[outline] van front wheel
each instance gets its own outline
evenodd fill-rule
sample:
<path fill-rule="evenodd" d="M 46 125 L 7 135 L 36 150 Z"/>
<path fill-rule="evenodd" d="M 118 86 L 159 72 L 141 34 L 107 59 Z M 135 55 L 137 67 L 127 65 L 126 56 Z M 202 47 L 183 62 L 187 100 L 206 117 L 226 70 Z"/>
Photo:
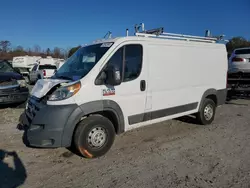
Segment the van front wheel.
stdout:
<path fill-rule="evenodd" d="M 212 99 L 206 98 L 203 102 L 202 107 L 201 105 L 201 110 L 196 114 L 196 118 L 197 118 L 199 124 L 203 125 L 207 125 L 212 123 L 214 119 L 215 115 L 216 108 L 216 104 L 215 103 Z"/>
<path fill-rule="evenodd" d="M 113 144 L 115 136 L 115 130 L 113 125 L 111 121 L 107 118 L 103 116 L 99 115 L 91 115 L 80 122 L 77 127 L 74 136 L 74 143 L 76 148 L 80 153 L 83 156 L 87 158 L 94 158 L 99 157 L 107 153 Z"/>

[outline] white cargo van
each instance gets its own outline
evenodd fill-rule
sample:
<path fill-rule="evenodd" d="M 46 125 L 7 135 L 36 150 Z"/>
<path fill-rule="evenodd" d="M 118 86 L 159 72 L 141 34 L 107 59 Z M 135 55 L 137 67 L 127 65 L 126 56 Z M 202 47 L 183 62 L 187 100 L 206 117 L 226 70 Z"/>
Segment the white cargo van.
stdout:
<path fill-rule="evenodd" d="M 92 158 L 104 155 L 112 146 L 115 136 L 129 130 L 175 118 L 186 115 L 195 114 L 199 123 L 204 125 L 209 124 L 214 120 L 216 107 L 223 104 L 226 98 L 227 54 L 225 45 L 217 43 L 217 38 L 200 37 L 165 33 L 160 29 L 145 31 L 144 29 L 135 35 L 98 41 L 90 45 L 81 48 L 67 60 L 51 79 L 38 81 L 33 89 L 25 110 L 25 115 L 20 119 L 24 129 L 24 142 L 27 146 L 44 147 L 67 147 L 74 146 L 85 157 Z"/>

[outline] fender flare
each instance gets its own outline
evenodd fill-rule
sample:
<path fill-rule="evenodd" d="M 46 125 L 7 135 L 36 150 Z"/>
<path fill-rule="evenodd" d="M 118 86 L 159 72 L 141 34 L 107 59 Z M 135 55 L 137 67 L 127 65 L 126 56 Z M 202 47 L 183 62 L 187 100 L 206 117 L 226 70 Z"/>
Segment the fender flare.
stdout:
<path fill-rule="evenodd" d="M 71 114 L 68 119 L 67 123 L 65 124 L 63 133 L 61 143 L 62 146 L 67 147 L 71 146 L 72 138 L 75 128 L 80 121 L 82 117 L 86 116 L 90 114 L 99 112 L 104 111 L 111 111 L 115 116 L 118 122 L 117 129 L 117 134 L 122 134 L 125 130 L 125 125 L 123 113 L 120 107 L 115 101 L 109 100 L 97 100 L 99 101 L 94 101 L 86 103 L 83 104 L 77 107 Z"/>
<path fill-rule="evenodd" d="M 206 97 L 210 95 L 215 95 L 217 99 L 217 90 L 215 89 L 211 89 L 213 88 L 207 90 L 203 93 L 199 106 L 199 110 L 197 111 L 200 111 L 202 107 L 202 105 Z"/>

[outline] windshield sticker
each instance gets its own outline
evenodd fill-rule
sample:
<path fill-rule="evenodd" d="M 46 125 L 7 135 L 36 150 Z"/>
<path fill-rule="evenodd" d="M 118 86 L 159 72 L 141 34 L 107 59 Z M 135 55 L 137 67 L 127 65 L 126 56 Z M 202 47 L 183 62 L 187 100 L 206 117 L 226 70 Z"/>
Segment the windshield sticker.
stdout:
<path fill-rule="evenodd" d="M 104 43 L 99 47 L 111 47 L 113 43 Z"/>
<path fill-rule="evenodd" d="M 115 89 L 113 88 L 106 88 L 108 89 L 103 89 L 103 96 L 106 96 L 115 95 Z"/>

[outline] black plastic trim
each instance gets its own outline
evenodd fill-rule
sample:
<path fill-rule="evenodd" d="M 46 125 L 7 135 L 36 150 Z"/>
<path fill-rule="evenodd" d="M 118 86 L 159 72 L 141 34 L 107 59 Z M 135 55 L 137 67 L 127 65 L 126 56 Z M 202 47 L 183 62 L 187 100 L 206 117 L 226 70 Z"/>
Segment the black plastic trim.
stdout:
<path fill-rule="evenodd" d="M 179 106 L 163 109 L 155 111 L 145 113 L 129 116 L 128 119 L 130 125 L 133 124 L 134 124 L 147 121 L 150 120 L 156 119 L 168 116 L 193 110 L 197 108 L 198 104 L 198 102 L 194 102 L 194 103 L 187 104 Z"/>
<path fill-rule="evenodd" d="M 30 98 L 28 102 L 31 102 L 35 108 L 33 117 L 28 117 L 29 112 L 25 111 L 20 120 L 26 128 L 23 135 L 23 140 L 27 140 L 26 141 L 25 145 L 35 147 L 61 147 L 62 145 L 61 143 L 65 125 L 70 117 L 72 112 L 77 108 L 77 104 L 63 105 L 51 105 L 43 104 Z M 49 140 L 53 140 L 50 145 L 44 145 L 43 141 L 44 142 Z"/>
<path fill-rule="evenodd" d="M 125 125 L 123 113 L 119 105 L 115 102 L 111 100 L 97 100 L 99 101 L 94 101 L 83 104 L 74 110 L 68 119 L 67 123 L 65 125 L 62 138 L 62 146 L 63 146 L 67 147 L 71 145 L 72 137 L 74 133 L 75 127 L 76 127 L 78 122 L 80 122 L 81 118 L 90 114 L 106 111 L 109 111 L 113 113 L 117 119 L 118 125 L 114 125 L 117 129 L 117 134 L 122 134 L 125 130 Z"/>
<path fill-rule="evenodd" d="M 227 96 L 227 92 L 228 92 L 226 88 L 225 89 L 217 90 L 217 95 L 216 93 L 217 97 L 217 106 L 219 106 L 225 104 Z"/>
<path fill-rule="evenodd" d="M 209 89 L 205 91 L 201 99 L 201 101 L 199 107 L 199 111 L 201 111 L 202 106 L 203 102 L 207 96 L 211 95 L 215 95 L 215 97 L 217 92 L 216 89 Z"/>
<path fill-rule="evenodd" d="M 199 106 L 199 111 L 201 110 L 204 99 L 208 97 L 207 96 L 211 95 L 215 95 L 217 100 L 217 106 L 219 106 L 225 103 L 227 95 L 227 90 L 226 88 L 224 89 L 217 90 L 215 89 L 209 89 L 205 91 L 202 97 L 201 102 Z"/>

